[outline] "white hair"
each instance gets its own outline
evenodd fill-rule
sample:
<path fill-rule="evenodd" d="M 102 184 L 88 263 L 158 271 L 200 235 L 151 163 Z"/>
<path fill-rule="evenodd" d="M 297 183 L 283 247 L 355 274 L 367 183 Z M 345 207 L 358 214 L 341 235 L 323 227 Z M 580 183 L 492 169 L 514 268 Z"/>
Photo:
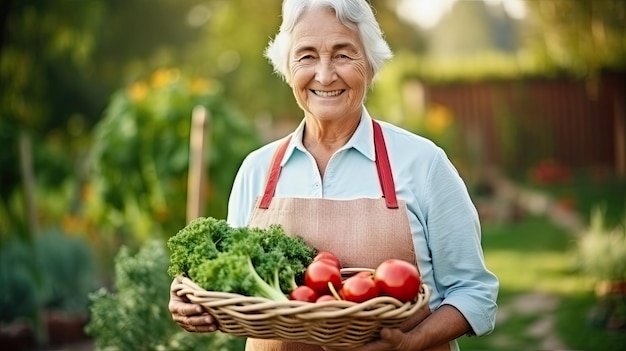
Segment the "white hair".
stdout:
<path fill-rule="evenodd" d="M 326 8 L 334 11 L 339 21 L 347 27 L 356 29 L 365 51 L 365 55 L 372 70 L 373 76 L 377 75 L 385 61 L 391 58 L 393 54 L 384 38 L 379 25 L 375 18 L 372 8 L 368 0 L 284 0 L 282 7 L 282 17 L 283 21 L 277 34 L 274 39 L 270 41 L 265 51 L 265 55 L 274 67 L 274 71 L 287 80 L 289 69 L 289 57 L 292 44 L 292 35 L 295 25 L 306 11 L 319 8 Z"/>

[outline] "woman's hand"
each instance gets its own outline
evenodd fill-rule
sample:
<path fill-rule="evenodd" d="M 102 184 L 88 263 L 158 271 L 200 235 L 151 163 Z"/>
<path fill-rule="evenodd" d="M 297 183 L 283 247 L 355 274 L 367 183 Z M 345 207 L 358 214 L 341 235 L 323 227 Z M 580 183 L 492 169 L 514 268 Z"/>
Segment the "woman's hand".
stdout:
<path fill-rule="evenodd" d="M 461 313 L 454 307 L 450 305 L 443 305 L 431 314 L 411 330 L 407 330 L 383 328 L 380 333 L 380 339 L 357 348 L 351 349 L 351 351 L 413 351 L 418 350 L 431 351 L 450 350 L 449 341 L 457 338 L 471 330 L 470 326 Z M 329 348 L 324 348 L 325 351 L 340 351 Z"/>
<path fill-rule="evenodd" d="M 180 296 L 178 296 L 173 288 L 177 282 L 175 278 L 171 285 L 170 294 L 170 298 L 168 307 L 174 321 L 182 328 L 189 332 L 212 332 L 217 330 L 217 325 L 215 320 L 201 305 L 192 303 Z"/>

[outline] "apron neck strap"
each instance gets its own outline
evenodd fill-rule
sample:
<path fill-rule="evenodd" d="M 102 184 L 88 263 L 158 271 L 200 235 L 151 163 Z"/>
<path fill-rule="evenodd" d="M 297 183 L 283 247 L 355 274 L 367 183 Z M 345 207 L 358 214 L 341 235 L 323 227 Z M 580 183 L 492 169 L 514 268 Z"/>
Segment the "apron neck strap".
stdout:
<path fill-rule="evenodd" d="M 261 202 L 259 206 L 262 209 L 268 209 L 271 201 L 274 195 L 279 176 L 282 168 L 281 163 L 284 156 L 290 140 L 292 136 L 287 136 L 281 143 L 275 153 L 273 157 L 271 166 L 269 174 L 267 179 L 264 193 Z"/>
<path fill-rule="evenodd" d="M 380 124 L 374 120 L 372 120 L 374 133 L 374 142 L 376 157 L 375 161 L 383 194 L 388 208 L 393 209 L 397 209 L 398 205 L 396 196 L 395 185 L 394 183 L 386 146 Z"/>
<path fill-rule="evenodd" d="M 386 203 L 387 207 L 391 209 L 397 209 L 398 206 L 393 178 L 390 164 L 382 131 L 379 123 L 372 119 L 374 134 L 374 142 L 376 157 L 375 161 L 381 187 Z M 274 195 L 279 176 L 282 168 L 281 163 L 284 156 L 290 140 L 290 136 L 288 136 L 280 144 L 273 157 L 269 174 L 267 179 L 264 193 L 258 208 L 264 209 L 268 209 Z"/>

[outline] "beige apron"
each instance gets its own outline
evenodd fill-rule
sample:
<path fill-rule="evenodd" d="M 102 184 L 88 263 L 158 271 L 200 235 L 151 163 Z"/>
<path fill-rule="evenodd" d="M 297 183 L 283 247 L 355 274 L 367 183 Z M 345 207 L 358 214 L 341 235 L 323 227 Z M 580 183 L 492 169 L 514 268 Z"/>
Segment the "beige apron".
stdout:
<path fill-rule="evenodd" d="M 377 122 L 373 121 L 374 127 L 374 140 L 376 151 L 376 162 L 384 198 L 374 199 L 338 200 L 294 198 L 273 198 L 280 171 L 280 164 L 283 157 L 289 140 L 285 140 L 275 154 L 268 178 L 263 198 L 258 199 L 248 226 L 265 228 L 272 224 L 281 224 L 288 234 L 302 236 L 306 242 L 321 251 L 330 251 L 340 259 L 344 267 L 374 268 L 386 259 L 394 257 L 416 263 L 414 248 L 405 201 L 397 201 L 391 171 L 381 130 Z M 246 351 L 323 351 L 320 346 L 274 340 L 256 339 L 247 339 Z M 431 313 L 427 305 L 402 325 L 401 329 L 405 331 L 410 330 Z M 449 345 L 445 344 L 430 350 L 450 350 Z"/>

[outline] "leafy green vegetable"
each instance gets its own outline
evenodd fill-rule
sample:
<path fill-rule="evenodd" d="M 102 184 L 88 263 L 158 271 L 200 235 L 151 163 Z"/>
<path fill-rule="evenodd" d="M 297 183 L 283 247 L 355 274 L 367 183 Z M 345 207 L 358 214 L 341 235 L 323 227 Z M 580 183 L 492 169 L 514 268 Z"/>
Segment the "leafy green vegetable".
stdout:
<path fill-rule="evenodd" d="M 210 290 L 232 292 L 247 295 L 255 295 L 265 297 L 276 301 L 287 300 L 286 296 L 280 289 L 278 282 L 278 276 L 270 283 L 266 282 L 256 271 L 249 256 L 229 252 L 225 253 L 220 253 L 215 259 L 206 261 L 197 267 L 192 267 L 190 274 L 198 285 L 212 288 Z"/>
<path fill-rule="evenodd" d="M 166 242 L 171 253 L 168 271 L 171 277 L 185 275 L 206 290 L 229 292 L 245 295 L 265 297 L 274 300 L 287 300 L 287 294 L 303 281 L 304 271 L 316 254 L 316 250 L 310 246 L 300 237 L 288 236 L 280 226 L 274 225 L 266 229 L 254 228 L 231 228 L 226 221 L 208 217 L 194 219 Z"/>

